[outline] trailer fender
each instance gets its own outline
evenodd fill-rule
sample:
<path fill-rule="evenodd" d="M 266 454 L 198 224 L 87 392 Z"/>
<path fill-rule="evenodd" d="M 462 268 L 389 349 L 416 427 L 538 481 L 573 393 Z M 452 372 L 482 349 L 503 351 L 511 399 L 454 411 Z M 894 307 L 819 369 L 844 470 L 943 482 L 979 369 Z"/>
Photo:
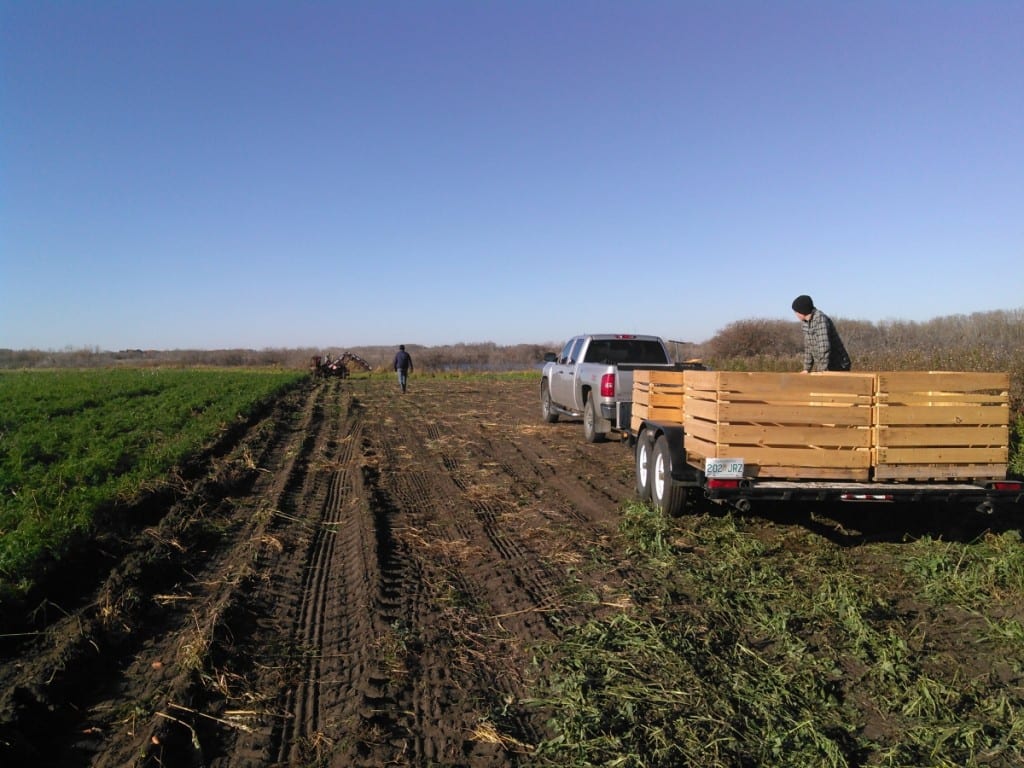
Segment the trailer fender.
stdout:
<path fill-rule="evenodd" d="M 669 447 L 672 465 L 672 476 L 674 480 L 689 484 L 700 482 L 699 472 L 687 464 L 684 447 L 685 434 L 682 426 L 678 424 L 649 421 L 645 420 L 640 426 L 639 433 L 648 432 L 652 445 L 659 437 L 664 436 Z"/>

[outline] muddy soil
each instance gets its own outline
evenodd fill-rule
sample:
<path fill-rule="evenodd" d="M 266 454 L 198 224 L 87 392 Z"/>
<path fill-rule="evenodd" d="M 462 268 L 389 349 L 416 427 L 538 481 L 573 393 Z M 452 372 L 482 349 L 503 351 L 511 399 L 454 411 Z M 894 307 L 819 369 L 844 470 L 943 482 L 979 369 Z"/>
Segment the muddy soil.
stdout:
<path fill-rule="evenodd" d="M 108 534 L 78 550 L 55 578 L 25 606 L 0 606 L 0 766 L 138 766 L 454 766 L 530 766 L 532 746 L 545 738 L 549 714 L 529 699 L 537 646 L 556 643 L 566 628 L 631 604 L 644 588 L 618 531 L 623 503 L 633 497 L 632 452 L 616 442 L 586 444 L 580 422 L 541 423 L 536 381 L 414 378 L 405 396 L 389 378 L 308 381 L 131 509 L 112 511 Z M 898 540 L 910 531 L 885 517 L 876 530 L 849 532 L 849 521 L 798 517 L 780 508 L 747 517 L 753 534 L 774 539 L 796 526 L 855 551 L 864 540 Z M 969 538 L 978 534 L 946 526 L 942 535 Z M 875 568 L 867 553 L 857 567 Z M 917 534 L 936 524 L 929 514 Z"/>
<path fill-rule="evenodd" d="M 135 525 L 112 524 L 113 534 L 77 552 L 75 574 L 67 572 L 27 606 L 5 609 L 0 650 L 0 764 L 44 766 L 249 766 L 520 765 L 543 734 L 546 714 L 525 700 L 534 647 L 557 640 L 562 629 L 629 600 L 623 581 L 630 568 L 616 541 L 621 504 L 632 495 L 632 453 L 621 444 L 585 444 L 579 423 L 542 424 L 535 382 L 415 378 L 404 396 L 390 380 L 358 378 L 309 382 L 248 426 L 243 435 L 122 516 Z"/>

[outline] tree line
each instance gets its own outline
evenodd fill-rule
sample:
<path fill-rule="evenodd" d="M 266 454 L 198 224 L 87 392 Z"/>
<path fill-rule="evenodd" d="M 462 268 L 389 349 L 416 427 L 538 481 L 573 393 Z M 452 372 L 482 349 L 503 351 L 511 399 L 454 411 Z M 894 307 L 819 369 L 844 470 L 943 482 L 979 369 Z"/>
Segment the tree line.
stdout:
<path fill-rule="evenodd" d="M 925 322 L 894 320 L 874 322 L 833 317 L 857 370 L 998 370 L 1021 376 L 1024 372 L 1024 308 L 939 317 Z M 313 355 L 338 356 L 348 351 L 366 360 L 375 370 L 389 370 L 396 346 L 338 346 L 327 347 L 197 350 L 130 350 L 108 351 L 97 348 L 68 348 L 58 351 L 0 349 L 0 369 L 163 365 L 307 368 Z M 730 323 L 704 343 L 669 341 L 670 352 L 676 361 L 700 359 L 716 369 L 787 371 L 800 369 L 803 349 L 802 332 L 798 321 L 752 318 Z M 420 372 L 529 370 L 539 367 L 545 352 L 559 350 L 563 340 L 502 346 L 491 342 L 431 346 L 406 344 Z"/>

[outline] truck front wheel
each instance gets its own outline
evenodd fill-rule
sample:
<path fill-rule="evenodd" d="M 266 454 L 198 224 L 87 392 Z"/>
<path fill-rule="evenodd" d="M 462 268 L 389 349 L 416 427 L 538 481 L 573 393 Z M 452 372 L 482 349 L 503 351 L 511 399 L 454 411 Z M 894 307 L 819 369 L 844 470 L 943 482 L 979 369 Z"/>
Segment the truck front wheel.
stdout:
<path fill-rule="evenodd" d="M 541 408 L 543 421 L 549 423 L 554 423 L 558 421 L 558 414 L 554 409 L 551 400 L 549 385 L 546 379 L 541 384 Z"/>
<path fill-rule="evenodd" d="M 676 482 L 672 476 L 672 457 L 667 438 L 663 434 L 654 443 L 653 466 L 650 475 L 651 496 L 654 504 L 663 514 L 673 517 L 680 515 L 684 511 L 687 494 L 686 487 Z"/>
<path fill-rule="evenodd" d="M 604 441 L 605 434 L 598 431 L 599 418 L 596 412 L 595 400 L 592 396 L 587 401 L 584 411 L 584 417 L 583 419 L 585 440 L 589 443 L 594 443 Z"/>
<path fill-rule="evenodd" d="M 650 430 L 645 430 L 637 437 L 635 455 L 636 492 L 640 500 L 645 503 L 651 501 L 651 479 L 653 471 L 653 440 Z"/>

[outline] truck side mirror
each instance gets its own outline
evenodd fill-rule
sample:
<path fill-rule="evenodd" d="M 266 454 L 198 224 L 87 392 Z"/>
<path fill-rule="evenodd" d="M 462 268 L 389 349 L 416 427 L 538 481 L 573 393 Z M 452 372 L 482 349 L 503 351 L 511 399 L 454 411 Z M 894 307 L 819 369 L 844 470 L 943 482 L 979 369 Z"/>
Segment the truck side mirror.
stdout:
<path fill-rule="evenodd" d="M 557 359 L 556 353 L 550 352 L 546 352 L 543 359 L 545 363 L 555 362 Z"/>

